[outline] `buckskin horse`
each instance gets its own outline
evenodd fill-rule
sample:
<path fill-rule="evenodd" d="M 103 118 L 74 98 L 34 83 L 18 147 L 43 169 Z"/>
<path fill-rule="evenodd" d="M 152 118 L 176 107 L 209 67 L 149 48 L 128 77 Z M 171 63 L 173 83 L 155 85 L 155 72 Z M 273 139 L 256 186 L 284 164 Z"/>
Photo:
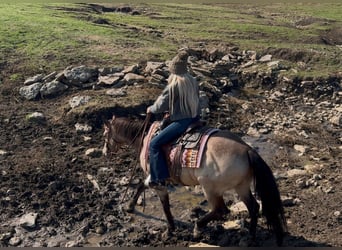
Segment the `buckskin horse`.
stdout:
<path fill-rule="evenodd" d="M 247 144 L 238 136 L 227 130 L 217 130 L 208 137 L 198 168 L 182 168 L 179 180 L 182 185 L 190 186 L 201 185 L 205 196 L 210 206 L 211 210 L 197 221 L 194 228 L 194 236 L 198 236 L 201 229 L 211 221 L 221 219 L 223 215 L 229 212 L 225 204 L 223 197 L 224 192 L 228 190 L 235 190 L 239 197 L 247 207 L 250 217 L 249 232 L 252 238 L 255 239 L 258 216 L 260 207 L 256 199 L 252 193 L 251 186 L 254 182 L 254 191 L 261 201 L 262 209 L 262 214 L 266 219 L 268 229 L 274 233 L 276 237 L 276 241 L 278 246 L 282 245 L 284 234 L 287 229 L 287 224 L 285 219 L 283 206 L 278 188 L 273 174 L 270 168 L 257 152 L 252 147 Z M 146 119 L 145 122 L 122 117 L 113 116 L 112 119 L 104 121 L 104 133 L 105 143 L 103 149 L 103 154 L 106 155 L 113 152 L 121 145 L 130 145 L 140 152 L 140 165 L 147 176 L 149 172 L 148 160 L 146 162 L 146 150 L 141 149 L 148 147 L 149 139 L 145 132 L 142 128 L 147 126 Z M 175 228 L 174 220 L 170 208 L 168 190 L 156 190 L 163 207 L 164 213 L 168 223 L 168 231 L 172 232 Z M 142 182 L 126 210 L 133 213 L 137 201 L 139 197 L 146 188 Z"/>

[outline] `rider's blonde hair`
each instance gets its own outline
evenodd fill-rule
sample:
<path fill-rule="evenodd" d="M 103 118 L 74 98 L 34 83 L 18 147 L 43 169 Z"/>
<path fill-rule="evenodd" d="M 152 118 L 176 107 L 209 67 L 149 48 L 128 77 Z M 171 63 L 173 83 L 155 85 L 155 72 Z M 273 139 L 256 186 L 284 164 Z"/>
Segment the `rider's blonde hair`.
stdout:
<path fill-rule="evenodd" d="M 195 78 L 187 72 L 187 73 L 179 75 L 180 74 L 171 74 L 169 77 L 168 82 L 170 85 L 170 103 L 171 101 L 170 109 L 171 115 L 173 112 L 173 104 L 178 100 L 180 104 L 181 113 L 191 115 L 189 116 L 194 117 L 198 115 L 199 96 L 198 95 L 198 84 Z"/>

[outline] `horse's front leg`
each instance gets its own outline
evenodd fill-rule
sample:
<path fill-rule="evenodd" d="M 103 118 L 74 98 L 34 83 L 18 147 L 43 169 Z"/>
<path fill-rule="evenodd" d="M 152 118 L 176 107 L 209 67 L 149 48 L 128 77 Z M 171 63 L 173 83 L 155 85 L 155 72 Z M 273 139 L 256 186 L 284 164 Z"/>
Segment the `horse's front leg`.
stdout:
<path fill-rule="evenodd" d="M 166 233 L 169 235 L 170 234 L 175 230 L 175 226 L 174 219 L 173 217 L 170 209 L 169 196 L 167 189 L 166 188 L 162 190 L 156 190 L 158 196 L 161 202 L 163 207 L 164 213 L 168 222 L 168 229 Z"/>
<path fill-rule="evenodd" d="M 146 187 L 143 182 L 142 182 L 138 185 L 137 190 L 135 194 L 128 205 L 127 209 L 126 210 L 127 212 L 132 213 L 133 213 L 138 200 L 138 199 L 142 193 L 146 188 Z"/>

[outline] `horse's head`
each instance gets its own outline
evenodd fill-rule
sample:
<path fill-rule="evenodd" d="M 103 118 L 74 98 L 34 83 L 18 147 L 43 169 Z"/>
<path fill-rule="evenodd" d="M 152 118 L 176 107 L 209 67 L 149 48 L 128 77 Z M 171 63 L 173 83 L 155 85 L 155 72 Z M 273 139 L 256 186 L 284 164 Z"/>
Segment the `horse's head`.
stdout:
<path fill-rule="evenodd" d="M 103 134 L 104 140 L 105 142 L 102 150 L 102 154 L 105 156 L 106 156 L 111 153 L 116 151 L 118 146 L 118 143 L 116 143 L 115 134 L 115 118 L 117 118 L 113 115 L 112 119 L 104 121 L 104 126 L 103 124 L 104 130 Z"/>
<path fill-rule="evenodd" d="M 132 121 L 127 118 L 121 117 L 117 117 L 113 115 L 112 119 L 104 121 L 104 131 L 103 135 L 105 140 L 105 143 L 102 151 L 103 155 L 107 155 L 117 151 L 119 146 L 126 145 L 132 146 L 139 149 L 142 130 L 141 122 Z"/>

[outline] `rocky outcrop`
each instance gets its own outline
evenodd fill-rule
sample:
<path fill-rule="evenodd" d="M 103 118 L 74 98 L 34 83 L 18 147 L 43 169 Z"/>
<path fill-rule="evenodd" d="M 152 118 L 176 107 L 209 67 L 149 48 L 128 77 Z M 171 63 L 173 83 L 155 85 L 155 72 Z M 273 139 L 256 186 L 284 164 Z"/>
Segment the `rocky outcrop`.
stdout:
<path fill-rule="evenodd" d="M 303 79 L 297 76 L 293 77 L 293 72 L 299 71 L 295 68 L 292 68 L 282 61 L 275 59 L 269 54 L 258 56 L 255 51 L 240 51 L 238 48 L 234 47 L 225 52 L 217 50 L 210 51 L 198 49 L 189 49 L 191 54 L 189 61 L 193 75 L 197 77 L 204 86 L 215 92 L 215 96 L 227 93 L 233 88 L 249 87 L 250 88 L 270 90 L 272 98 L 280 98 L 287 93 L 294 93 L 318 99 L 340 99 L 341 93 L 341 75 L 332 75 L 324 79 L 320 78 L 314 79 Z M 19 92 L 22 97 L 29 100 L 35 100 L 44 97 L 53 97 L 65 93 L 71 88 L 89 89 L 112 88 L 120 88 L 125 86 L 149 83 L 162 86 L 166 84 L 166 80 L 169 74 L 167 66 L 169 62 L 155 62 L 149 61 L 144 65 L 118 66 L 103 68 L 89 67 L 85 66 L 69 67 L 59 73 L 53 72 L 47 75 L 41 74 L 26 79 L 24 86 L 20 88 Z"/>

